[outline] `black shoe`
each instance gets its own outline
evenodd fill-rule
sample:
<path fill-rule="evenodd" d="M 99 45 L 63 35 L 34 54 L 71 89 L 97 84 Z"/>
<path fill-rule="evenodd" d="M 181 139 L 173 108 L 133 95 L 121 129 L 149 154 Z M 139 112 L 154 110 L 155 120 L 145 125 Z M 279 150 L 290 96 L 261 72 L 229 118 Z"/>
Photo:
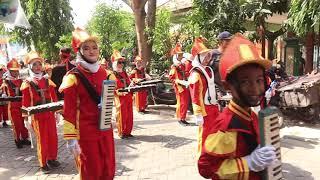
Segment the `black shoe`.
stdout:
<path fill-rule="evenodd" d="M 21 140 L 22 144 L 25 145 L 31 145 L 31 141 L 27 140 L 29 139 L 27 139 Z"/>
<path fill-rule="evenodd" d="M 125 135 L 118 136 L 122 139 L 126 139 L 129 138 Z"/>
<path fill-rule="evenodd" d="M 18 140 L 20 141 L 17 141 L 15 140 L 16 147 L 19 149 L 23 148 L 23 144 L 22 141 Z"/>
<path fill-rule="evenodd" d="M 131 134 L 125 136 L 129 137 L 127 138 L 131 138 L 135 137 Z"/>
<path fill-rule="evenodd" d="M 178 123 L 183 126 L 187 126 L 186 125 L 182 120 L 179 120 Z"/>
<path fill-rule="evenodd" d="M 6 122 L 5 120 L 2 125 L 4 129 L 5 128 L 8 128 L 9 126 Z"/>
<path fill-rule="evenodd" d="M 46 174 L 50 173 L 50 169 L 47 165 L 45 166 L 40 168 L 41 172 L 44 172 L 42 173 Z"/>
<path fill-rule="evenodd" d="M 60 162 L 56 160 L 48 160 L 47 163 L 51 168 L 56 168 L 60 166 Z"/>
<path fill-rule="evenodd" d="M 185 125 L 189 125 L 191 124 L 184 120 L 181 120 L 183 124 L 184 123 Z"/>

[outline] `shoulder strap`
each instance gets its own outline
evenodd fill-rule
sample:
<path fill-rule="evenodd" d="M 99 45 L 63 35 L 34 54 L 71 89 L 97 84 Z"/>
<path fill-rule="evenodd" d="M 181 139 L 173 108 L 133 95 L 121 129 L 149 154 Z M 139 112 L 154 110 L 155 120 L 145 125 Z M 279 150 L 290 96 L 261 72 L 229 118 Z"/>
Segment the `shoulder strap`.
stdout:
<path fill-rule="evenodd" d="M 72 69 L 71 68 L 70 73 L 74 74 L 78 77 L 79 77 L 80 80 L 89 94 L 92 100 L 97 104 L 101 103 L 100 102 L 101 97 L 100 96 L 96 91 L 88 80 L 80 70 L 76 67 Z"/>
<path fill-rule="evenodd" d="M 39 86 L 32 81 L 29 81 L 29 85 L 30 84 L 32 88 L 34 88 L 40 97 L 41 97 L 41 93 L 39 91 L 40 87 L 39 89 Z"/>

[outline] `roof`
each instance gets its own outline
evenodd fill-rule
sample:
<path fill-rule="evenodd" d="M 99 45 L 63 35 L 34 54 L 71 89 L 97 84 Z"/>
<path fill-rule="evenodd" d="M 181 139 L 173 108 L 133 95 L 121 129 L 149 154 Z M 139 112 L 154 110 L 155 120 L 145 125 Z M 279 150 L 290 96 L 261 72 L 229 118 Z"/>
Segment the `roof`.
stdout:
<path fill-rule="evenodd" d="M 192 0 L 168 0 L 168 1 L 159 6 L 158 8 L 164 8 L 169 10 L 173 12 L 180 11 L 188 10 L 192 8 Z"/>

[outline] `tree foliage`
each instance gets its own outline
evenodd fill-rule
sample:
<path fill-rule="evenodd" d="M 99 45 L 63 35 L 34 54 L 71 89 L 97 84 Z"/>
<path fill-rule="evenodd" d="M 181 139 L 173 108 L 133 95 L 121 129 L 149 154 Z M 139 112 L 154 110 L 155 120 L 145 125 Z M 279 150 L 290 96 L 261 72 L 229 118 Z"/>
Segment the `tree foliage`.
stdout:
<path fill-rule="evenodd" d="M 293 29 L 293 31 L 297 33 L 299 35 L 304 35 L 312 29 L 314 29 L 314 26 L 318 23 L 319 25 L 320 15 L 320 1 L 318 0 L 309 0 L 305 1 L 299 0 L 292 0 L 291 2 L 289 14 L 288 23 Z"/>
<path fill-rule="evenodd" d="M 18 42 L 28 46 L 29 50 L 33 45 L 36 50 L 40 52 L 46 58 L 51 59 L 55 59 L 58 55 L 59 50 L 55 45 L 59 40 L 60 36 L 67 34 L 73 30 L 72 19 L 71 11 L 72 9 L 69 4 L 69 0 L 27 0 L 23 1 L 20 1 L 22 6 L 25 11 L 28 20 L 32 27 L 29 29 L 25 29 L 17 27 L 10 33 L 13 39 Z"/>
<path fill-rule="evenodd" d="M 241 12 L 239 0 L 217 0 L 213 1 L 203 0 L 194 0 L 193 3 L 194 8 L 193 11 L 193 22 L 199 25 L 200 33 L 206 37 L 214 37 L 221 32 L 227 30 L 232 33 L 239 32 L 243 32 L 245 29 L 243 25 L 245 18 Z"/>
<path fill-rule="evenodd" d="M 100 39 L 102 55 L 105 57 L 110 57 L 114 49 L 120 50 L 123 48 L 130 49 L 134 47 L 135 43 L 134 20 L 133 16 L 127 12 L 119 10 L 119 8 L 115 7 L 111 7 L 105 4 L 106 3 L 101 3 L 96 6 L 94 13 L 92 17 L 89 21 L 87 29 L 92 33 L 98 35 Z"/>
<path fill-rule="evenodd" d="M 172 26 L 172 23 L 170 22 L 171 16 L 172 15 L 170 11 L 164 9 L 157 11 L 156 18 L 156 23 L 153 35 L 153 54 L 151 64 L 151 68 L 153 71 L 157 71 L 161 72 L 166 69 L 168 69 L 171 63 L 170 59 L 170 51 L 172 47 L 170 28 L 167 28 Z"/>

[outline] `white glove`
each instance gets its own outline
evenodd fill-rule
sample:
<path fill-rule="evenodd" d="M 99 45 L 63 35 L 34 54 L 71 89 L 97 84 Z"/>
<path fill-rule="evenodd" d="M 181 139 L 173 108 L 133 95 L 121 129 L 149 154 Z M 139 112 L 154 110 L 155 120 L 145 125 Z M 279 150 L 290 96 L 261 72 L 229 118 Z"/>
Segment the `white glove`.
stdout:
<path fill-rule="evenodd" d="M 195 115 L 194 117 L 196 125 L 203 125 L 204 121 L 203 116 L 201 115 Z"/>
<path fill-rule="evenodd" d="M 2 94 L 1 97 L 4 98 L 8 97 L 7 94 Z"/>
<path fill-rule="evenodd" d="M 78 143 L 78 140 L 74 139 L 70 139 L 72 140 L 67 140 L 67 147 L 70 151 L 72 153 L 76 156 L 80 154 L 81 152 L 80 147 Z"/>
<path fill-rule="evenodd" d="M 152 78 L 149 74 L 145 74 L 146 78 L 146 80 L 151 80 Z"/>
<path fill-rule="evenodd" d="M 275 148 L 272 146 L 266 146 L 262 147 L 258 146 L 250 155 L 244 157 L 246 160 L 251 171 L 258 172 L 263 170 L 274 162 L 276 158 Z"/>

